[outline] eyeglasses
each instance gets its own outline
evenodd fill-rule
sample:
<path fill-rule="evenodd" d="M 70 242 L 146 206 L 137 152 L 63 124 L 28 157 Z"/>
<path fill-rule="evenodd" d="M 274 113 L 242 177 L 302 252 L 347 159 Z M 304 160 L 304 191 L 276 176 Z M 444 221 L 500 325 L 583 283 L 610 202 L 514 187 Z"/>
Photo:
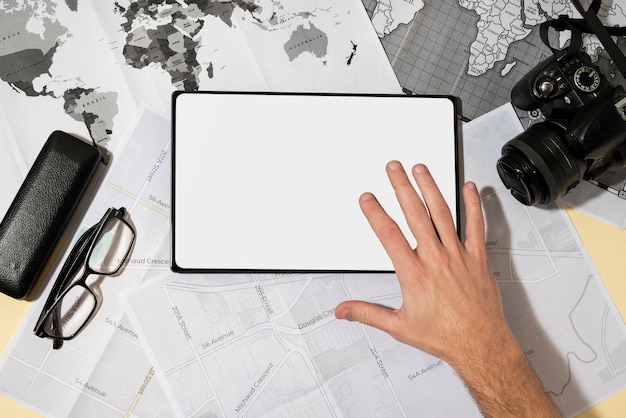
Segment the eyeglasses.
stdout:
<path fill-rule="evenodd" d="M 86 284 L 89 275 L 109 276 L 117 274 L 129 256 L 134 244 L 136 234 L 134 228 L 125 218 L 126 211 L 123 207 L 119 209 L 110 208 L 98 223 L 81 235 L 68 256 L 54 284 L 34 329 L 35 334 L 40 337 L 53 339 L 53 349 L 59 349 L 65 340 L 71 340 L 81 332 L 93 317 L 101 304 L 101 296 Z"/>

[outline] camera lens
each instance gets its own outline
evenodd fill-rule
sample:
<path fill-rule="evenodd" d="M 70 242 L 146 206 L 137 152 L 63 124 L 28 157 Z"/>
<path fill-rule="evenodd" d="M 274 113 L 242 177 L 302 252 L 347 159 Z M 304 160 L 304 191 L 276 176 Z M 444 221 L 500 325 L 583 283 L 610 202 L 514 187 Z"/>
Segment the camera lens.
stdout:
<path fill-rule="evenodd" d="M 525 131 L 504 145 L 501 158 L 497 161 L 497 171 L 502 181 L 516 199 L 522 203 L 529 206 L 536 204 L 547 205 L 562 195 L 581 180 L 586 168 L 584 159 L 577 156 L 571 144 L 566 140 L 564 129 L 558 124 L 551 121 L 533 124 Z"/>

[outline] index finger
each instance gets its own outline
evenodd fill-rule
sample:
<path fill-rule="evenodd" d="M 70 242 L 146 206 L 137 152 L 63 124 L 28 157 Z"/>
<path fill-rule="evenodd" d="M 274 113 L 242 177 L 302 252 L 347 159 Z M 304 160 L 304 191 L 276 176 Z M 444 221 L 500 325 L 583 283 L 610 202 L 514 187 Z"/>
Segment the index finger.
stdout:
<path fill-rule="evenodd" d="M 416 255 L 410 245 L 403 233 L 397 224 L 386 212 L 372 193 L 364 193 L 359 200 L 360 206 L 370 225 L 392 262 L 396 273 L 401 273 L 403 268 L 413 265 Z M 399 278 L 403 274 L 398 274 Z"/>

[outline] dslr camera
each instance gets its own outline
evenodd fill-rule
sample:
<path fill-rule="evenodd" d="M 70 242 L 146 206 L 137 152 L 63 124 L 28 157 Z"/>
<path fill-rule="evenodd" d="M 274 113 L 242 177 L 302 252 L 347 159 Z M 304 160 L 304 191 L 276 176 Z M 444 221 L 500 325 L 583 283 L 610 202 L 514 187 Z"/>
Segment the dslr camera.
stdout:
<path fill-rule="evenodd" d="M 525 131 L 503 145 L 501 158 L 497 161 L 497 171 L 502 181 L 516 199 L 527 206 L 549 204 L 567 192 L 582 180 L 596 177 L 612 167 L 624 167 L 626 153 L 626 95 L 622 86 L 612 87 L 586 53 L 577 51 L 552 56 L 537 65 L 514 86 L 511 95 L 511 101 L 517 108 L 528 111 L 541 110 L 546 120 L 530 125 Z"/>

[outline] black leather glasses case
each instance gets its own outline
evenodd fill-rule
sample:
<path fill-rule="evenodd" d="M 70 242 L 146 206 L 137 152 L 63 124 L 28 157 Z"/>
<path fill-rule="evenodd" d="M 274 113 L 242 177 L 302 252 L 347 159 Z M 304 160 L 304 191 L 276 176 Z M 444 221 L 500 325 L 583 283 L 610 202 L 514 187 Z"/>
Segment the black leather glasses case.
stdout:
<path fill-rule="evenodd" d="M 26 297 L 39 276 L 66 225 L 97 169 L 102 157 L 98 148 L 61 131 L 55 131 L 50 136 L 41 150 L 0 225 L 0 291 L 16 299 L 22 299 Z"/>

